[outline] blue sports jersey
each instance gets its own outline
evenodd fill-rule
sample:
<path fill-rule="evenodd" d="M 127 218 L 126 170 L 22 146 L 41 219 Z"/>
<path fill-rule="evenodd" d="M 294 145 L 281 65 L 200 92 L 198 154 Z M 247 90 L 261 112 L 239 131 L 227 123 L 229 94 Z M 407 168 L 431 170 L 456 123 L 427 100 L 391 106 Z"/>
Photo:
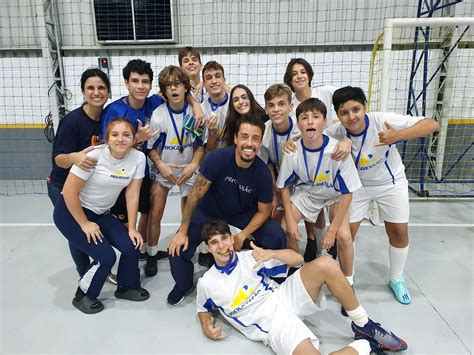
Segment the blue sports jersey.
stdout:
<path fill-rule="evenodd" d="M 271 173 L 266 165 L 260 158 L 256 157 L 254 161 L 250 167 L 246 169 L 239 168 L 236 164 L 235 159 L 235 147 L 228 147 L 218 149 L 208 154 L 200 169 L 200 174 L 212 183 L 208 191 L 200 202 L 199 206 L 205 214 L 212 218 L 226 218 L 226 216 L 234 216 L 251 211 L 257 212 L 258 206 L 258 202 L 265 203 L 271 203 L 273 198 L 273 189 Z"/>
<path fill-rule="evenodd" d="M 106 129 L 113 118 L 120 117 L 127 118 L 134 126 L 136 132 L 138 128 L 138 121 L 139 119 L 144 127 L 149 122 L 154 110 L 166 101 L 160 96 L 155 94 L 146 98 L 145 102 L 141 109 L 135 109 L 131 107 L 128 100 L 128 96 L 118 99 L 107 106 L 102 114 L 102 137 L 106 137 Z M 141 151 L 147 156 L 147 143 L 143 142 Z M 149 177 L 148 160 L 145 169 L 145 175 Z"/>
<path fill-rule="evenodd" d="M 53 144 L 52 155 L 52 170 L 50 174 L 52 184 L 56 187 L 62 190 L 65 181 L 70 170 L 56 166 L 55 157 L 61 154 L 68 154 L 81 151 L 86 148 L 92 145 L 92 137 L 100 135 L 101 123 L 90 118 L 84 111 L 82 106 L 70 112 L 70 113 L 60 120 Z"/>
<path fill-rule="evenodd" d="M 148 123 L 154 110 L 166 101 L 161 96 L 154 94 L 147 98 L 142 108 L 137 110 L 131 107 L 128 101 L 128 97 L 123 97 L 113 102 L 107 106 L 101 116 L 102 126 L 102 136 L 105 137 L 106 130 L 111 120 L 116 117 L 124 117 L 133 123 L 135 130 L 139 129 L 137 121 L 139 119 L 144 126 Z"/>

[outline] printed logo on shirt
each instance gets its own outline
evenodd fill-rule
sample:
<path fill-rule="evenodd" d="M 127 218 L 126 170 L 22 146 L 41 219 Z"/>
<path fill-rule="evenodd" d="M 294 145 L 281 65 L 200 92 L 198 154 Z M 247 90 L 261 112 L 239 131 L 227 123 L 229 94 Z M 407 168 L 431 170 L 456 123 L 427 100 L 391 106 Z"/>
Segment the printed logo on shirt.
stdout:
<path fill-rule="evenodd" d="M 233 304 L 232 302 L 231 308 L 235 308 L 241 305 L 254 293 L 254 290 L 253 289 L 248 287 L 248 285 L 244 285 L 243 288 L 238 291 L 237 295 L 233 300 Z"/>
<path fill-rule="evenodd" d="M 377 161 L 377 159 L 374 155 L 369 153 L 368 155 L 362 155 L 359 161 L 358 168 L 360 170 L 367 170 L 377 165 L 382 162 L 382 159 L 381 159 Z"/>
<path fill-rule="evenodd" d="M 170 140 L 169 144 L 164 146 L 163 150 L 179 150 L 179 148 L 180 148 L 178 139 L 175 137 L 174 139 Z M 186 144 L 183 145 L 184 149 L 188 148 L 193 147 L 193 143 L 190 139 Z"/>
<path fill-rule="evenodd" d="M 231 305 L 232 311 L 228 313 L 230 317 L 235 316 L 239 312 L 244 309 L 244 307 L 252 302 L 264 288 L 259 287 L 256 291 L 248 286 L 249 285 L 244 285 L 238 292 Z"/>
<path fill-rule="evenodd" d="M 123 179 L 127 180 L 130 179 L 130 176 L 127 176 L 125 169 L 119 169 L 121 170 L 117 170 L 110 175 L 111 178 L 119 179 Z"/>
<path fill-rule="evenodd" d="M 224 181 L 237 185 L 240 191 L 244 192 L 249 194 L 253 192 L 253 188 L 251 188 L 251 187 L 239 184 L 238 179 L 235 178 L 230 176 L 226 176 L 224 180 Z"/>

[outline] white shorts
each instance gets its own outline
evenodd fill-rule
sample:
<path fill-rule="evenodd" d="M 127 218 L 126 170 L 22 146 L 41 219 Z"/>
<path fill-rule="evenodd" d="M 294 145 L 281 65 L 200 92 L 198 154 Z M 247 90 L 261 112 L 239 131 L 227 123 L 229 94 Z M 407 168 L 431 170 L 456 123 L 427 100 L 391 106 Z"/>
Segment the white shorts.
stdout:
<path fill-rule="evenodd" d="M 150 167 L 150 180 L 160 183 L 163 186 L 169 189 L 172 189 L 174 185 L 166 179 L 160 175 L 157 169 L 153 167 Z M 184 197 L 188 196 L 197 177 L 197 172 L 194 172 L 190 179 L 183 184 L 179 186 L 180 196 Z M 181 171 L 180 169 L 173 169 L 174 174 L 177 179 L 180 175 Z"/>
<path fill-rule="evenodd" d="M 379 209 L 379 215 L 381 220 L 393 223 L 408 223 L 409 219 L 409 208 L 408 185 L 408 181 L 405 179 L 397 181 L 394 185 L 368 186 L 364 186 L 353 192 L 353 196 L 349 211 L 351 223 L 362 221 L 364 218 L 368 218 L 369 208 L 369 203 L 373 201 L 377 202 Z"/>
<path fill-rule="evenodd" d="M 337 202 L 338 198 L 327 200 L 322 200 L 300 189 L 296 189 L 290 200 L 296 207 L 302 215 L 304 220 L 313 223 L 315 223 L 319 214 L 324 207 L 329 206 Z"/>
<path fill-rule="evenodd" d="M 268 334 L 268 342 L 273 350 L 278 354 L 292 354 L 297 346 L 306 339 L 310 339 L 314 346 L 319 349 L 319 340 L 299 317 L 302 317 L 326 309 L 327 305 L 327 301 L 322 289 L 316 304 L 312 299 L 306 290 L 301 279 L 300 270 L 298 270 L 280 285 L 275 295 L 278 303 L 273 316 Z"/>

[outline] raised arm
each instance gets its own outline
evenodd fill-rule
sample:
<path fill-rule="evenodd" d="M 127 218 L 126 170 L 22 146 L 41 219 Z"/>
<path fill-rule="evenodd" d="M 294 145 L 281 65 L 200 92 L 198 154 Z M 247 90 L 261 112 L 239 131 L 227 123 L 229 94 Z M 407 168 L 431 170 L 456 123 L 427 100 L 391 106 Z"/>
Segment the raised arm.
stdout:
<path fill-rule="evenodd" d="M 409 127 L 402 129 L 398 130 L 393 127 L 387 122 L 385 122 L 385 127 L 388 129 L 379 133 L 379 141 L 380 143 L 375 146 L 389 145 L 401 140 L 407 140 L 426 136 L 438 130 L 439 130 L 439 123 L 433 120 L 428 118 L 424 118 L 413 125 Z"/>
<path fill-rule="evenodd" d="M 272 259 L 277 260 L 285 264 L 289 267 L 296 267 L 302 265 L 304 261 L 303 257 L 298 253 L 290 249 L 272 250 L 268 249 L 264 249 L 257 246 L 252 242 L 250 244 L 253 250 L 252 255 L 256 262 L 254 268 L 257 268 L 262 262 L 268 261 Z"/>

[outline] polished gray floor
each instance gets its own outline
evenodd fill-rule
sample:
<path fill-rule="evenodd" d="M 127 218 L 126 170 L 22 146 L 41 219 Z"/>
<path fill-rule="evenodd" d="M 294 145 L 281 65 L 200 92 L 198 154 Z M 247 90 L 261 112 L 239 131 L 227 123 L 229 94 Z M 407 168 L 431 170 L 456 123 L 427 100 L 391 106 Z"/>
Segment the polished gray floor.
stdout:
<path fill-rule="evenodd" d="M 143 284 L 152 294 L 149 301 L 137 304 L 114 299 L 112 287 L 105 285 L 101 297 L 107 310 L 95 315 L 84 315 L 72 307 L 71 301 L 77 282 L 65 240 L 52 224 L 50 203 L 45 195 L 23 195 L 10 197 L 0 197 L 1 291 L 1 322 L 0 353 L 115 354 L 173 353 L 194 354 L 271 354 L 271 350 L 262 344 L 252 342 L 239 334 L 227 324 L 223 324 L 227 339 L 217 342 L 209 341 L 202 333 L 196 316 L 194 297 L 189 296 L 181 306 L 171 307 L 166 304 L 166 297 L 172 285 L 168 261 L 159 261 L 159 276 L 151 279 L 143 277 Z M 382 227 L 362 226 L 357 243 L 355 287 L 359 299 L 371 317 L 405 338 L 409 345 L 408 354 L 473 354 L 473 251 L 474 223 L 472 202 L 431 202 L 418 201 L 411 203 L 412 217 L 410 228 L 411 248 L 405 275 L 413 297 L 413 304 L 405 306 L 396 302 L 386 285 L 388 274 L 388 255 L 387 240 Z M 326 353 L 351 342 L 350 321 L 339 314 L 338 303 L 330 297 L 328 310 L 308 317 L 306 323 L 320 339 L 322 352 Z M 177 196 L 171 196 L 164 219 L 164 227 L 160 245 L 165 247 L 179 220 L 179 203 Z M 195 277 L 199 277 L 205 270 L 197 266 Z"/>

